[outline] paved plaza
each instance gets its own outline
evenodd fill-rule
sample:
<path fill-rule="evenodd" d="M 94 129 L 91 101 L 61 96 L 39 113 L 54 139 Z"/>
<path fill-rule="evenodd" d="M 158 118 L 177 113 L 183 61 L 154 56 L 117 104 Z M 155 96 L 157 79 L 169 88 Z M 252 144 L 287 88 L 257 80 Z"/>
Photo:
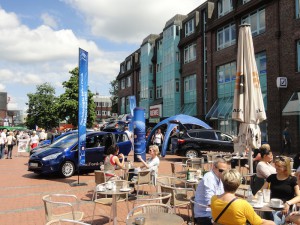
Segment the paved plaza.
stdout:
<path fill-rule="evenodd" d="M 81 207 L 85 214 L 84 218 L 84 222 L 91 223 L 94 204 L 91 199 L 95 185 L 93 173 L 85 175 L 80 175 L 79 181 L 88 184 L 85 186 L 77 186 L 73 187 L 69 184 L 77 181 L 78 177 L 77 175 L 67 179 L 59 178 L 52 176 L 40 176 L 28 171 L 27 172 L 28 153 L 23 153 L 17 157 L 15 148 L 13 152 L 13 159 L 0 159 L 0 225 L 43 225 L 46 223 L 42 196 L 53 193 L 75 194 L 82 202 Z M 108 218 L 110 214 L 110 206 L 97 205 L 95 220 L 93 224 L 108 224 Z M 159 170 L 159 174 L 171 174 L 171 169 L 170 162 L 180 160 L 178 156 L 169 155 L 162 159 Z M 118 224 L 125 224 L 125 220 L 127 213 L 127 211 L 125 203 L 118 203 Z M 187 221 L 187 211 L 183 209 L 179 211 L 184 217 Z M 130 202 L 128 206 L 132 208 L 132 202 Z M 130 156 L 132 161 L 132 156 Z"/>

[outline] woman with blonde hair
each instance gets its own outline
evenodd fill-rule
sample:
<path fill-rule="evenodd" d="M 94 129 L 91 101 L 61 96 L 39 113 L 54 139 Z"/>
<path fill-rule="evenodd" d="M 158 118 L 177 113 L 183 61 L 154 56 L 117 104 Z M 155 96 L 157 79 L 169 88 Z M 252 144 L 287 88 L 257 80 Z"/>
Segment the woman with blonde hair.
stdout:
<path fill-rule="evenodd" d="M 280 225 L 285 223 L 285 217 L 290 211 L 292 205 L 300 201 L 300 194 L 299 187 L 297 183 L 297 178 L 291 175 L 291 171 L 290 158 L 283 156 L 278 156 L 275 160 L 275 164 L 276 174 L 272 174 L 267 178 L 265 183 L 262 189 L 270 188 L 271 192 L 271 198 L 276 198 L 281 199 L 284 203 L 282 210 L 272 212 L 272 215 L 270 215 L 270 219 L 273 219 L 276 225 Z"/>
<path fill-rule="evenodd" d="M 263 219 L 257 215 L 253 208 L 246 200 L 238 198 L 235 195 L 236 190 L 237 190 L 241 183 L 241 176 L 239 172 L 235 169 L 231 169 L 223 172 L 221 178 L 224 188 L 224 194 L 220 195 L 214 195 L 211 199 L 211 207 L 212 217 L 214 221 L 214 224 L 233 225 L 246 225 L 247 221 L 253 225 L 274 225 L 273 221 Z"/>
<path fill-rule="evenodd" d="M 159 163 L 160 165 L 160 160 L 158 156 L 160 155 L 159 147 L 156 145 L 150 145 L 149 148 L 150 159 L 149 157 L 145 162 L 140 155 L 136 157 L 142 162 L 143 166 L 142 164 L 141 168 L 145 168 L 151 170 L 152 174 L 152 180 L 154 185 L 156 184 L 156 180 L 158 171 Z"/>

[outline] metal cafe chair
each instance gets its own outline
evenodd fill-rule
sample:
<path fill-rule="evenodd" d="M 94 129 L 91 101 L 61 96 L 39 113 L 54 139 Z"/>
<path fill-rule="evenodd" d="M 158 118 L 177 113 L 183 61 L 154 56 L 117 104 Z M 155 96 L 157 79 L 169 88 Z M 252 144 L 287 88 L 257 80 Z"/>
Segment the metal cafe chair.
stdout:
<path fill-rule="evenodd" d="M 150 203 L 141 205 L 138 206 L 133 208 L 128 214 L 126 219 L 128 219 L 132 216 L 141 213 L 169 213 L 173 214 L 173 210 L 169 205 L 158 203 Z"/>
<path fill-rule="evenodd" d="M 42 197 L 43 202 L 44 202 L 46 221 L 51 221 L 61 219 L 70 219 L 78 221 L 81 221 L 84 215 L 85 214 L 81 211 L 79 209 L 80 202 L 75 195 L 57 194 L 49 194 L 51 195 L 46 195 Z"/>

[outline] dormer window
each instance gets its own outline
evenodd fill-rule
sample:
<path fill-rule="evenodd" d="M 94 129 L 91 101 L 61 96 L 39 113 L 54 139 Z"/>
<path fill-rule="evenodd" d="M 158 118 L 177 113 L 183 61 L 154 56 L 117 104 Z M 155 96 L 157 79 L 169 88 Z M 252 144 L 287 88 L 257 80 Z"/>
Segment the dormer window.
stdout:
<path fill-rule="evenodd" d="M 185 36 L 188 36 L 195 32 L 195 27 L 194 18 L 190 20 L 185 23 Z"/>
<path fill-rule="evenodd" d="M 218 17 L 221 17 L 227 14 L 233 10 L 232 1 L 233 0 L 219 0 L 218 3 Z"/>

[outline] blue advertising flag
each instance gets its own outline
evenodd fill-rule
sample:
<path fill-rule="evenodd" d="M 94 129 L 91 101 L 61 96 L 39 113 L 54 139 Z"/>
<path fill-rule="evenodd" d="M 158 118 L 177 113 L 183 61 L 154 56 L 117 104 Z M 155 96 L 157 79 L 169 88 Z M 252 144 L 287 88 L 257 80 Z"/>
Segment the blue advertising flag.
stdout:
<path fill-rule="evenodd" d="M 78 89 L 79 93 L 78 106 L 78 137 L 79 143 L 78 141 L 78 146 L 79 152 L 78 150 L 79 158 L 79 165 L 85 165 L 85 159 L 86 137 L 86 128 L 87 116 L 88 94 L 88 54 L 89 53 L 84 50 L 79 48 L 79 68 Z"/>
<path fill-rule="evenodd" d="M 136 109 L 136 97 L 134 96 L 129 96 L 130 106 L 130 110 L 132 118 L 134 115 L 134 111 L 133 113 L 134 109 L 135 107 Z"/>

